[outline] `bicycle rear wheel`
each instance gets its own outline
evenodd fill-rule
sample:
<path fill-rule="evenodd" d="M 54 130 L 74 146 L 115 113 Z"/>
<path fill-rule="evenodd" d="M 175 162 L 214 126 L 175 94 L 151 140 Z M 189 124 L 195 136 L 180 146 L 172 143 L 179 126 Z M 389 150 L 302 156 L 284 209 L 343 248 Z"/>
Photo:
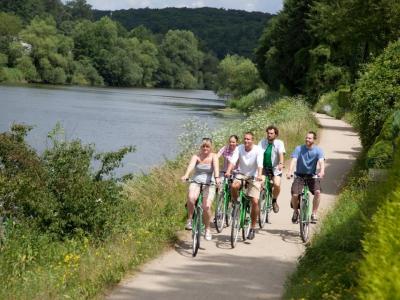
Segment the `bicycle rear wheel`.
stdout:
<path fill-rule="evenodd" d="M 307 213 L 309 202 L 308 204 L 308 199 L 304 199 L 303 197 L 300 197 L 300 222 L 299 220 L 300 228 L 300 234 L 303 242 L 307 242 L 309 238 L 309 229 L 310 219 Z"/>
<path fill-rule="evenodd" d="M 263 228 L 266 222 L 267 216 L 267 203 L 266 194 L 264 190 L 263 189 L 260 193 L 259 204 L 259 213 L 258 220 L 260 229 L 261 228 Z"/>
<path fill-rule="evenodd" d="M 197 208 L 196 206 L 193 219 L 192 236 L 192 255 L 194 258 L 197 254 L 200 246 L 200 239 L 201 233 L 202 217 L 201 210 L 198 206 Z"/>
<path fill-rule="evenodd" d="M 219 194 L 218 193 L 216 204 L 214 222 L 215 226 L 218 233 L 222 232 L 223 228 L 224 228 L 225 218 L 225 204 L 224 194 L 223 192 Z"/>
<path fill-rule="evenodd" d="M 237 241 L 240 229 L 240 204 L 238 203 L 234 205 L 233 206 L 232 218 L 231 235 L 231 247 L 234 248 L 235 248 Z"/>

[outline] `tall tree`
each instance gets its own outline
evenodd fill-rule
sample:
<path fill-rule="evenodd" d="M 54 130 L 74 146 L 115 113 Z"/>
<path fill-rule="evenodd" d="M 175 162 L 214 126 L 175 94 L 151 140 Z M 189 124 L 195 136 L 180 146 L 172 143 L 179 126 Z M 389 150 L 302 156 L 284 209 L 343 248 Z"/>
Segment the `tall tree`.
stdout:
<path fill-rule="evenodd" d="M 261 37 L 259 46 L 256 51 L 256 61 L 261 75 L 264 81 L 270 85 L 273 89 L 279 89 L 279 84 L 283 84 L 292 94 L 300 93 L 305 85 L 305 76 L 308 70 L 309 55 L 309 51 L 312 39 L 307 30 L 306 18 L 310 11 L 310 6 L 314 0 L 289 0 L 285 1 L 283 10 L 271 21 Z"/>
<path fill-rule="evenodd" d="M 176 88 L 198 88 L 202 83 L 202 75 L 200 70 L 204 57 L 203 53 L 199 49 L 198 41 L 192 32 L 183 30 L 170 30 L 167 33 L 160 47 L 160 70 L 157 75 L 158 83 L 162 86 Z"/>

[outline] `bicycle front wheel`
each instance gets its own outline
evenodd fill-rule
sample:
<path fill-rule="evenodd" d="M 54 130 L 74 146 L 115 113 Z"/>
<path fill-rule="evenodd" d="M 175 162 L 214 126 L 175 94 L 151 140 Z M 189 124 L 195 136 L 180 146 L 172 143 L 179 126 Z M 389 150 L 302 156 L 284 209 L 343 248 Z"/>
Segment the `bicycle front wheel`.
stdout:
<path fill-rule="evenodd" d="M 192 232 L 192 255 L 194 258 L 197 254 L 200 246 L 200 238 L 201 234 L 202 218 L 201 209 L 198 207 L 196 207 L 193 219 Z"/>
<path fill-rule="evenodd" d="M 235 248 L 237 241 L 240 229 L 240 204 L 237 204 L 233 205 L 232 219 L 231 232 L 231 247 L 234 248 Z"/>
<path fill-rule="evenodd" d="M 216 229 L 218 233 L 221 233 L 224 227 L 225 219 L 225 207 L 224 194 L 222 191 L 217 197 L 215 212 L 214 222 Z"/>
<path fill-rule="evenodd" d="M 266 194 L 264 190 L 263 189 L 260 193 L 259 208 L 259 213 L 258 220 L 260 229 L 261 228 L 263 228 L 266 222 L 267 216 L 267 203 Z"/>
<path fill-rule="evenodd" d="M 309 229 L 310 219 L 307 213 L 307 209 L 308 203 L 307 199 L 303 199 L 301 196 L 300 201 L 300 223 L 299 221 L 300 227 L 300 234 L 303 242 L 305 243 L 308 241 L 309 237 Z"/>
<path fill-rule="evenodd" d="M 242 237 L 244 242 L 247 238 L 250 231 L 251 225 L 250 227 L 251 221 L 251 209 L 249 205 L 251 204 L 247 203 L 247 207 L 244 208 L 244 214 L 242 230 Z"/>

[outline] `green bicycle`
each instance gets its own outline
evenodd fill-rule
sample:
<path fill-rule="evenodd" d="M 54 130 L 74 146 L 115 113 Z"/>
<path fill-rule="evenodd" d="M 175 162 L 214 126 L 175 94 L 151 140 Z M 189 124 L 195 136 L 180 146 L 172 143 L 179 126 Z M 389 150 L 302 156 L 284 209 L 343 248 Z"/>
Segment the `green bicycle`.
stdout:
<path fill-rule="evenodd" d="M 304 186 L 302 192 L 299 196 L 299 200 L 300 214 L 299 213 L 300 234 L 302 241 L 306 243 L 309 239 L 310 227 L 312 211 L 313 206 L 310 199 L 308 181 L 314 177 L 310 176 L 308 177 L 298 177 L 301 178 L 304 182 Z"/>
<path fill-rule="evenodd" d="M 231 232 L 231 247 L 235 248 L 239 234 L 240 229 L 242 229 L 242 238 L 244 242 L 246 240 L 250 230 L 251 216 L 250 218 L 251 210 L 250 199 L 245 194 L 244 189 L 246 182 L 246 178 L 236 178 L 241 181 L 238 200 L 233 203 L 232 221 Z"/>
<path fill-rule="evenodd" d="M 265 224 L 269 222 L 269 213 L 271 212 L 272 208 L 272 188 L 271 179 L 270 175 L 267 175 L 266 178 L 264 186 L 260 193 L 259 202 L 259 206 L 260 208 L 259 213 L 259 217 L 258 219 L 260 228 L 263 228 Z"/>
<path fill-rule="evenodd" d="M 225 177 L 222 186 L 222 191 L 218 194 L 216 202 L 215 213 L 214 221 L 217 232 L 221 233 L 225 224 L 227 227 L 230 225 L 232 218 L 232 206 L 230 205 L 231 201 L 230 186 L 230 179 L 226 178 Z"/>
<path fill-rule="evenodd" d="M 195 204 L 195 207 L 192 219 L 192 255 L 194 258 L 197 254 L 200 247 L 200 239 L 201 235 L 205 228 L 204 224 L 203 223 L 203 210 L 202 206 L 203 198 L 203 190 L 204 186 L 208 186 L 212 184 L 208 184 L 202 183 L 192 180 L 188 179 L 187 181 L 190 183 L 196 183 L 200 185 L 200 192 Z"/>

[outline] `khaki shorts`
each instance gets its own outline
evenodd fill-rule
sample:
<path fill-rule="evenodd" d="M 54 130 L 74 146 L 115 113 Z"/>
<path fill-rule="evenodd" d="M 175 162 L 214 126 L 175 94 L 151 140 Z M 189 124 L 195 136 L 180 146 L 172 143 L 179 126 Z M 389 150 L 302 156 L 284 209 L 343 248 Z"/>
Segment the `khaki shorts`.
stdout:
<path fill-rule="evenodd" d="M 214 185 L 208 186 L 210 185 L 206 185 L 204 186 L 203 187 L 203 203 L 211 205 L 212 202 L 215 196 L 216 188 L 216 186 Z M 200 184 L 193 182 L 189 184 L 189 194 L 196 195 L 196 199 L 197 198 L 200 192 Z"/>
<path fill-rule="evenodd" d="M 246 176 L 239 174 L 237 174 L 233 182 L 235 183 L 236 182 L 240 183 L 242 178 L 245 179 L 246 179 L 246 183 L 245 194 L 249 197 L 259 199 L 260 191 L 261 191 L 262 181 L 254 181 Z M 245 178 L 247 177 L 248 179 Z"/>

